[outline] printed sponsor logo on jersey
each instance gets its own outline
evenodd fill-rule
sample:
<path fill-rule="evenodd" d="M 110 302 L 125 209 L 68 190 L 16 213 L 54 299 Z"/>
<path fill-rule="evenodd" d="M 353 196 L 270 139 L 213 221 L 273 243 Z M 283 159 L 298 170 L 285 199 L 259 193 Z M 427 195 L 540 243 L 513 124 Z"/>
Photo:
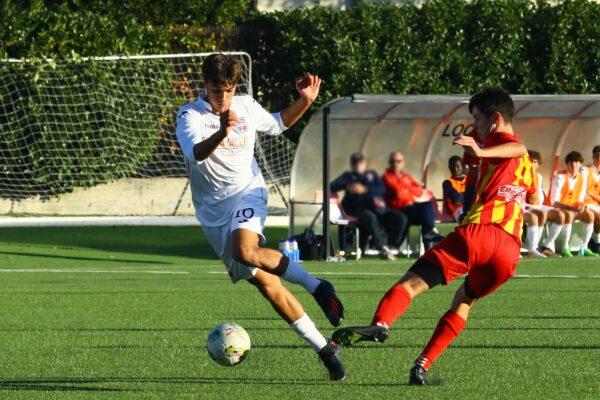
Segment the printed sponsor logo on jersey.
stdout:
<path fill-rule="evenodd" d="M 248 138 L 246 137 L 237 137 L 233 138 L 229 136 L 228 136 L 219 144 L 218 148 L 229 149 L 236 149 L 243 148 L 247 147 L 248 142 Z"/>
<path fill-rule="evenodd" d="M 205 128 L 212 129 L 220 129 L 220 126 L 213 124 L 206 123 L 204 124 Z"/>
<path fill-rule="evenodd" d="M 248 146 L 248 137 L 246 136 L 241 137 L 239 136 L 234 137 L 228 136 L 220 142 L 216 149 L 220 150 L 228 150 L 243 149 Z M 201 136 L 201 141 L 207 140 L 209 137 L 205 136 Z"/>
<path fill-rule="evenodd" d="M 508 202 L 515 201 L 521 204 L 525 204 L 525 195 L 526 191 L 524 187 L 512 185 L 504 185 L 499 187 L 498 192 L 498 196 L 504 198 L 504 201 L 508 203 Z"/>

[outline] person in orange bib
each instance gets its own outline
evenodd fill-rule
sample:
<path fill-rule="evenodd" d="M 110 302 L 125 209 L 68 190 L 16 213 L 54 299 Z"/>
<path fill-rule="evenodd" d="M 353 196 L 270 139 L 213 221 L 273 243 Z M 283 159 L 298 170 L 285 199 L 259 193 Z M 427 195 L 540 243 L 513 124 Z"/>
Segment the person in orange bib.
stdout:
<path fill-rule="evenodd" d="M 600 145 L 595 145 L 592 151 L 593 161 L 588 167 L 588 180 L 587 191 L 585 201 L 586 206 L 594 212 L 594 235 L 593 242 L 590 246 L 591 250 L 596 253 L 600 253 Z"/>
<path fill-rule="evenodd" d="M 525 147 L 513 132 L 512 119 L 514 112 L 514 103 L 506 91 L 496 88 L 489 88 L 473 96 L 469 103 L 469 110 L 473 116 L 476 130 L 483 147 L 479 146 L 475 138 L 468 136 L 460 136 L 453 142 L 481 159 L 480 172 L 477 182 L 475 200 L 463 223 L 434 247 L 428 250 L 382 298 L 370 325 L 342 328 L 333 333 L 333 340 L 343 345 L 350 345 L 362 341 L 384 342 L 389 336 L 389 330 L 397 319 L 404 314 L 415 297 L 440 284 L 446 285 L 460 276 L 468 275 L 455 294 L 449 310 L 442 316 L 429 341 L 411 368 L 409 374 L 409 385 L 425 385 L 429 383 L 427 375 L 430 367 L 465 327 L 469 313 L 476 302 L 493 292 L 513 276 L 519 263 L 524 206 L 526 197 L 536 195 L 533 181 L 535 172 Z M 468 365 L 468 357 L 462 362 Z"/>
<path fill-rule="evenodd" d="M 448 162 L 448 166 L 451 176 L 443 182 L 442 186 L 443 192 L 443 197 L 442 220 L 445 222 L 459 222 L 463 214 L 463 208 L 467 177 L 464 173 L 463 163 L 461 157 L 457 156 L 452 156 Z"/>
<path fill-rule="evenodd" d="M 527 225 L 527 250 L 526 257 L 532 257 L 545 258 L 549 256 L 556 257 L 561 256 L 547 249 L 544 253 L 538 249 L 546 221 L 550 222 L 548 233 L 549 240 L 553 243 L 562 230 L 566 216 L 564 211 L 544 204 L 546 196 L 543 190 L 543 177 L 538 171 L 542 162 L 542 158 L 540 153 L 534 150 L 529 150 L 528 153 L 532 161 L 533 166 L 536 172 L 534 181 L 534 185 L 537 195 L 534 199 L 528 197 L 524 215 L 524 220 Z"/>
<path fill-rule="evenodd" d="M 551 203 L 553 207 L 563 210 L 565 213 L 565 223 L 562 229 L 562 240 L 563 246 L 560 252 L 562 257 L 573 257 L 569 244 L 571 238 L 572 224 L 576 219 L 582 221 L 583 255 L 589 257 L 598 257 L 598 254 L 593 252 L 587 248 L 587 244 L 591 239 L 594 228 L 594 212 L 584 203 L 588 185 L 588 170 L 582 167 L 583 161 L 582 155 L 576 151 L 572 151 L 564 158 L 568 168 L 557 173 L 552 182 L 551 191 Z M 555 243 L 549 237 L 543 243 L 544 251 L 555 251 Z"/>

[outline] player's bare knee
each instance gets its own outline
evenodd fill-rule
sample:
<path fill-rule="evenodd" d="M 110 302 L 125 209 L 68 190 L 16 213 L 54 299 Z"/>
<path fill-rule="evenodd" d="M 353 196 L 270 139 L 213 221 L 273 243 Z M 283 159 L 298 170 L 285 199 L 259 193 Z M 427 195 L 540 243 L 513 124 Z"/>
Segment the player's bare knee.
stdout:
<path fill-rule="evenodd" d="M 262 295 L 267 299 L 273 301 L 277 301 L 277 299 L 281 299 L 281 296 L 283 296 L 283 286 L 279 280 L 275 281 L 269 281 L 262 285 L 259 289 Z"/>
<path fill-rule="evenodd" d="M 476 299 L 473 293 L 468 294 L 469 290 L 467 290 L 466 285 L 463 283 L 456 292 L 452 302 L 451 309 L 456 312 L 460 309 L 466 307 L 471 308 L 476 301 Z"/>
<path fill-rule="evenodd" d="M 428 290 L 429 286 L 421 276 L 409 271 L 404 276 L 399 282 L 399 283 L 409 294 L 412 298 Z"/>
<path fill-rule="evenodd" d="M 248 282 L 253 285 L 266 297 L 271 297 L 280 290 L 281 286 L 281 282 L 278 277 L 274 276 L 274 275 L 259 271 L 256 276 L 248 280 Z"/>

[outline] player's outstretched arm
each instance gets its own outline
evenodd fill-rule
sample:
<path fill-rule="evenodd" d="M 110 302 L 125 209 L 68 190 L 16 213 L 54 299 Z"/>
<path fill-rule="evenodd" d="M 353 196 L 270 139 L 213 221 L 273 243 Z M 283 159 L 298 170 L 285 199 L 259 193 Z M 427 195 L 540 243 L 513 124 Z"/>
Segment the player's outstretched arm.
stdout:
<path fill-rule="evenodd" d="M 527 153 L 527 149 L 525 145 L 517 142 L 509 142 L 494 146 L 483 148 L 480 147 L 472 136 L 460 136 L 454 140 L 454 145 L 461 145 L 469 153 L 480 158 L 519 158 L 525 156 Z"/>
<path fill-rule="evenodd" d="M 317 75 L 313 75 L 309 73 L 305 73 L 305 74 L 297 78 L 295 82 L 296 88 L 300 95 L 300 98 L 298 99 L 287 108 L 280 112 L 280 116 L 284 126 L 288 128 L 294 125 L 310 107 L 317 97 L 320 89 L 321 80 Z"/>
<path fill-rule="evenodd" d="M 231 128 L 239 123 L 239 119 L 233 110 L 228 110 L 222 114 L 220 118 L 221 126 L 219 130 L 207 139 L 195 145 L 193 149 L 195 159 L 198 161 L 202 161 L 209 157 L 223 140 L 228 136 Z"/>

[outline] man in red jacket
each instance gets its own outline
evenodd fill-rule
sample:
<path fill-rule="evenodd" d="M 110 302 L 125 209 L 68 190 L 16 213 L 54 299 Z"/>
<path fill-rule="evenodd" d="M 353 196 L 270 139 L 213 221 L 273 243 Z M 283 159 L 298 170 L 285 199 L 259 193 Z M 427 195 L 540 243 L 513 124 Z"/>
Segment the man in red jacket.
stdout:
<path fill-rule="evenodd" d="M 440 241 L 442 237 L 435 228 L 435 209 L 431 199 L 430 193 L 408 173 L 404 171 L 405 161 L 403 154 L 399 152 L 392 152 L 389 157 L 389 166 L 383 175 L 382 179 L 386 187 L 385 201 L 387 206 L 391 209 L 399 211 L 407 217 L 408 223 L 405 235 L 410 225 L 421 225 L 423 243 L 428 249 L 435 242 Z"/>

